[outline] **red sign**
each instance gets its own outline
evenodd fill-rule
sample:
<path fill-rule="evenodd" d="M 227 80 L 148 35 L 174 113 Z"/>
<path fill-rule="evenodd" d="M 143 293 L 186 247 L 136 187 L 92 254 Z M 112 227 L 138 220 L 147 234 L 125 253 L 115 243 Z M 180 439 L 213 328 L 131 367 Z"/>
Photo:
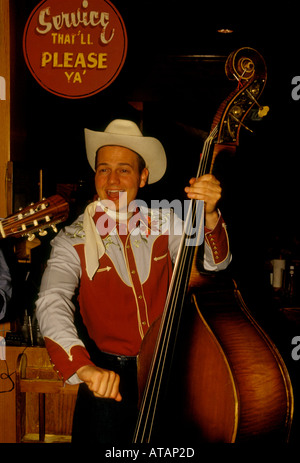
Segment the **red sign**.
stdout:
<path fill-rule="evenodd" d="M 25 26 L 23 41 L 23 50 L 27 66 L 38 83 L 48 91 L 62 97 L 71 98 L 83 98 L 96 94 L 110 85 L 119 74 L 125 61 L 127 50 L 127 36 L 124 23 L 117 9 L 107 0 L 43 0 L 31 14 Z"/>

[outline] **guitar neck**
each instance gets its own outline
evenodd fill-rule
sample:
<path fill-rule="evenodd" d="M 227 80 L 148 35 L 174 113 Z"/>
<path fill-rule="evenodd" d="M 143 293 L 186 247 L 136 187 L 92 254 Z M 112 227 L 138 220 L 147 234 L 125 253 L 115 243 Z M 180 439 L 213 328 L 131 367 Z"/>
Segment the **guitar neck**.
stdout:
<path fill-rule="evenodd" d="M 59 195 L 55 195 L 28 206 L 16 213 L 0 221 L 0 239 L 4 239 L 8 237 L 18 237 L 28 236 L 30 240 L 34 238 L 34 233 L 38 232 L 42 236 L 48 233 L 44 229 L 51 227 L 56 231 L 55 225 L 66 220 L 69 214 L 69 204 Z"/>

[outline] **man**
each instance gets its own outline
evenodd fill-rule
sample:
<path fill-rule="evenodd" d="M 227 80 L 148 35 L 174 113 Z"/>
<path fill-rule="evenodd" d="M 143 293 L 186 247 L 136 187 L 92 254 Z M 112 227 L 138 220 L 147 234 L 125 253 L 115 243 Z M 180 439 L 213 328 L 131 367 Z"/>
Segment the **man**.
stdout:
<path fill-rule="evenodd" d="M 53 248 L 42 282 L 37 307 L 37 317 L 48 350 L 55 367 L 65 381 L 72 384 L 81 382 L 74 417 L 73 442 L 130 442 L 133 434 L 137 408 L 136 360 L 142 340 L 153 322 L 163 311 L 172 272 L 172 267 L 178 251 L 182 230 L 182 221 L 170 210 L 149 209 L 137 201 L 138 190 L 146 185 L 156 182 L 164 175 L 166 168 L 166 155 L 163 147 L 157 139 L 143 136 L 136 124 L 125 120 L 113 120 L 102 133 L 85 129 L 87 157 L 91 166 L 95 171 L 95 185 L 99 199 L 88 206 L 82 216 L 58 235 L 53 241 Z M 217 179 L 210 174 L 197 179 L 193 178 L 185 189 L 188 198 L 203 200 L 205 205 L 205 241 L 204 264 L 207 270 L 218 270 L 226 268 L 231 259 L 224 222 L 217 209 L 217 204 L 221 196 L 221 188 Z M 83 326 L 76 328 L 74 320 L 75 305 L 73 300 L 78 287 L 78 300 Z"/>

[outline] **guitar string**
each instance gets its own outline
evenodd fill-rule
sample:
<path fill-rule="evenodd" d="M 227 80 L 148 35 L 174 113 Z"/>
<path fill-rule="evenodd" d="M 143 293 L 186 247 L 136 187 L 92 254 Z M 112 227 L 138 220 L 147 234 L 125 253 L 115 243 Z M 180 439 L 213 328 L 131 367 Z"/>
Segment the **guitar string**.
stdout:
<path fill-rule="evenodd" d="M 193 219 L 197 205 L 196 201 L 191 201 L 185 224 L 186 231 L 182 239 L 183 256 L 180 260 L 178 272 L 180 275 L 180 279 L 174 277 L 172 285 L 175 289 L 170 288 L 169 294 L 176 293 L 173 296 L 173 304 L 169 314 L 164 313 L 161 321 L 161 325 L 164 329 L 159 331 L 157 346 L 161 347 L 161 344 L 166 345 L 170 344 L 171 328 L 173 325 L 175 313 L 175 308 L 178 302 L 179 293 L 182 283 L 183 276 L 183 271 L 188 254 L 190 254 L 187 248 L 184 244 L 186 237 L 189 236 L 193 226 Z M 166 361 L 167 349 L 156 349 L 153 357 L 153 361 L 149 372 L 148 379 L 145 390 L 144 396 L 148 400 L 147 415 L 145 418 L 146 400 L 143 400 L 141 407 L 135 435 L 136 437 L 140 428 L 143 415 L 145 421 L 142 439 L 144 439 L 149 418 L 150 410 L 150 405 L 156 410 L 158 398 L 158 394 L 155 394 L 155 390 L 161 388 L 162 375 L 161 371 L 165 370 L 160 365 L 164 366 Z M 206 171 L 212 142 L 217 132 L 217 125 L 211 132 L 204 144 L 204 148 L 200 160 L 197 177 L 203 175 Z M 152 380 L 153 384 L 153 374 L 154 366 L 157 367 L 155 373 L 154 382 L 156 386 L 151 388 L 151 394 L 149 398 L 150 384 Z M 149 435 L 151 435 L 152 429 L 154 422 L 155 414 L 152 412 L 152 419 L 150 424 Z M 174 276 L 177 272 L 174 267 Z M 168 305 L 168 301 L 166 301 L 166 308 Z M 158 367 L 157 364 L 157 356 L 158 358 Z M 167 322 L 167 328 L 165 325 Z"/>
<path fill-rule="evenodd" d="M 20 228 L 23 225 L 29 226 L 28 225 L 35 220 L 39 223 L 33 224 L 36 230 L 45 226 L 49 226 L 51 223 L 54 224 L 61 221 L 54 222 L 52 217 L 54 213 L 53 208 L 55 208 L 55 213 L 59 219 L 60 212 L 60 208 L 65 206 L 60 200 L 52 201 L 52 205 L 49 197 L 47 200 L 43 199 L 43 200 L 37 203 L 33 204 L 6 218 L 0 219 L 0 231 L 3 236 L 15 225 L 20 224 Z M 14 234 L 24 232 L 25 235 L 28 230 L 25 227 L 24 230 L 14 230 Z M 45 223 L 41 223 L 40 220 L 45 220 Z M 64 210 L 63 208 L 61 214 L 64 214 Z M 51 219 L 47 221 L 47 217 Z M 45 207 L 41 207 L 39 210 L 40 205 Z M 29 227 L 32 229 L 32 226 Z"/>
<path fill-rule="evenodd" d="M 15 213 L 15 214 L 11 216 L 0 220 L 2 225 L 5 224 L 4 226 L 8 226 L 9 224 L 13 224 L 18 222 L 21 221 L 27 220 L 29 218 L 30 220 L 31 216 L 33 219 L 39 212 L 43 212 L 47 209 L 41 211 L 33 209 L 34 212 L 33 213 L 29 212 L 26 213 L 27 207 L 26 210 L 20 211 L 19 213 Z"/>
<path fill-rule="evenodd" d="M 0 220 L 1 224 L 7 226 L 8 224 L 28 219 L 28 218 L 36 216 L 40 212 L 44 213 L 49 206 L 51 205 L 50 202 L 50 198 L 48 198 L 48 200 L 43 199 L 43 200 L 26 207 L 18 212 L 6 218 L 4 218 Z M 59 206 L 59 201 L 58 204 L 53 203 L 54 206 Z M 42 206 L 46 206 L 45 207 L 40 209 L 38 208 Z"/>

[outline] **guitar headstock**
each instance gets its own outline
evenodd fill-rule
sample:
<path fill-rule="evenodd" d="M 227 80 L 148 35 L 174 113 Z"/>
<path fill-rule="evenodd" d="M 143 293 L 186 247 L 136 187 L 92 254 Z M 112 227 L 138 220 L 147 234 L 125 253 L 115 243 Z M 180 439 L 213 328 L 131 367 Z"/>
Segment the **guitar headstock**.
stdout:
<path fill-rule="evenodd" d="M 46 228 L 50 227 L 56 232 L 56 224 L 64 221 L 67 219 L 69 212 L 69 204 L 59 195 L 55 195 L 35 203 L 33 203 L 14 214 L 0 221 L 0 238 L 5 238 L 10 236 L 17 237 L 22 237 L 27 235 L 29 240 L 33 240 L 35 237 L 35 233 L 39 233 L 40 237 L 47 234 Z"/>

